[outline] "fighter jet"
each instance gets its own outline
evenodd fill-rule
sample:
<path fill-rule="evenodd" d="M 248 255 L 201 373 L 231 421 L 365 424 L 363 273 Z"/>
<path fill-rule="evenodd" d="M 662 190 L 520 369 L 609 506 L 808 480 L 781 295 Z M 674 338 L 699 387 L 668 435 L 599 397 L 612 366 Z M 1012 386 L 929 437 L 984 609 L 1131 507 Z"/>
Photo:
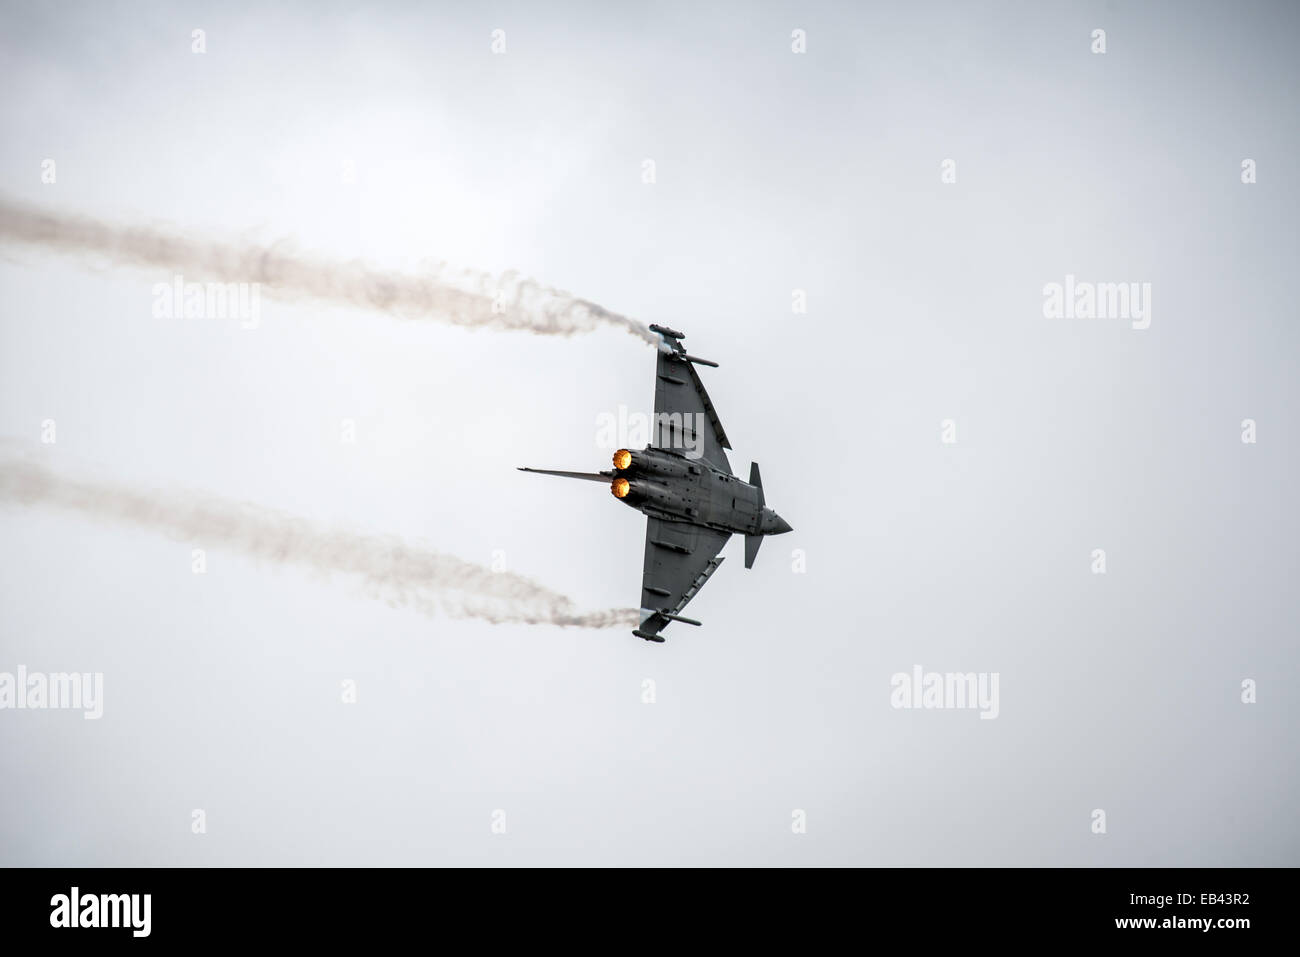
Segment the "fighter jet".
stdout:
<path fill-rule="evenodd" d="M 613 469 L 595 473 L 525 468 L 520 471 L 609 483 L 613 497 L 647 515 L 639 626 L 631 634 L 649 641 L 664 643 L 663 630 L 671 621 L 698 626 L 702 623 L 680 614 L 724 560 L 718 554 L 733 533 L 745 535 L 745 567 L 751 569 L 764 536 L 791 532 L 791 526 L 766 504 L 758 463 L 751 463 L 748 483 L 734 476 L 725 452 L 732 447 L 695 367 L 719 364 L 687 354 L 682 342 L 685 334 L 653 323 L 649 328 L 659 336 L 656 377 L 654 426 L 650 445 L 640 450 L 619 449 L 613 456 Z"/>

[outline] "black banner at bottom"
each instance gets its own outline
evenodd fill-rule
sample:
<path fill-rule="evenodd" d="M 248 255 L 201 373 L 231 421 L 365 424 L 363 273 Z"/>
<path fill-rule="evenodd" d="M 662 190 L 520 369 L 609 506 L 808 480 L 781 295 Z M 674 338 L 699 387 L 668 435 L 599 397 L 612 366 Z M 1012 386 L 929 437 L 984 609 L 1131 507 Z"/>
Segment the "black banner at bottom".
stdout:
<path fill-rule="evenodd" d="M 1217 946 L 1289 936 L 1286 900 L 1296 874 L 1291 869 L 809 869 L 493 870 L 276 868 L 160 869 L 48 869 L 4 869 L 0 913 L 5 943 L 97 945 L 164 943 L 318 942 L 328 946 L 406 941 L 414 933 L 473 935 L 494 942 L 517 937 L 538 946 L 603 938 L 608 945 L 680 941 L 679 932 L 764 942 L 784 931 L 808 941 L 847 933 L 862 943 L 896 931 L 922 948 L 935 943 L 1129 938 L 1139 946 L 1214 941 Z"/>

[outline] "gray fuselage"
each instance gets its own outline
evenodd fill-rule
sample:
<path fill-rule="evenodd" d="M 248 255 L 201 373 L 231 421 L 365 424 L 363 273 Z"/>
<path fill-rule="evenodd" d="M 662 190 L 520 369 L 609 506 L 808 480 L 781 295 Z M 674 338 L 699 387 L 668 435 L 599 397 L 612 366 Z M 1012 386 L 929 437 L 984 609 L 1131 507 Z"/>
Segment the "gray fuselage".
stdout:
<path fill-rule="evenodd" d="M 714 467 L 702 458 L 693 459 L 678 451 L 658 447 L 627 452 L 628 464 L 612 473 L 611 490 L 616 498 L 648 515 L 675 521 L 683 521 L 728 532 L 749 535 L 779 534 L 790 530 L 790 526 L 771 509 L 764 506 L 761 489 Z M 617 466 L 622 451 L 615 457 Z"/>

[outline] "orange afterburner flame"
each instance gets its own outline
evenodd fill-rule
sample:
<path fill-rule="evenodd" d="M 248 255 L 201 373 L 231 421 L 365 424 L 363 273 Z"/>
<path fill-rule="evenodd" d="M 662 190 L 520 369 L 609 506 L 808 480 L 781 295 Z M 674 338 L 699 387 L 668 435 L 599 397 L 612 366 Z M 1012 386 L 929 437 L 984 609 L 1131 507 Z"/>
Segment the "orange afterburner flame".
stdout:
<path fill-rule="evenodd" d="M 611 486 L 611 490 L 614 496 L 621 499 L 626 497 L 629 493 L 630 489 L 630 484 L 627 479 L 619 477 L 613 480 Z"/>
<path fill-rule="evenodd" d="M 613 454 L 613 464 L 616 469 L 623 470 L 628 468 L 631 463 L 631 453 L 626 449 L 621 449 Z"/>

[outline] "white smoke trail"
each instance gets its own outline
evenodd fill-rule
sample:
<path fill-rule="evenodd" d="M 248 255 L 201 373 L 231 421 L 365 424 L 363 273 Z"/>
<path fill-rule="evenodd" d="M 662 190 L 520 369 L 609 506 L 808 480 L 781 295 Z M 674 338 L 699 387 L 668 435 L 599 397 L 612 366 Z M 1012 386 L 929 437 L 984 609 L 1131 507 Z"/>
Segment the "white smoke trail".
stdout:
<path fill-rule="evenodd" d="M 611 609 L 584 613 L 576 611 L 570 599 L 521 575 L 495 571 L 457 558 L 406 545 L 396 538 L 367 536 L 318 527 L 301 518 L 192 491 L 160 492 L 138 490 L 114 483 L 60 475 L 45 466 L 12 453 L 0 452 L 0 503 L 43 504 L 76 512 L 91 518 L 134 525 L 207 546 L 229 549 L 260 560 L 296 565 L 324 574 L 341 573 L 360 579 L 374 596 L 429 613 L 440 611 L 453 617 L 471 617 L 495 623 L 536 623 L 595 628 L 635 626 L 640 618 L 636 609 Z"/>
<path fill-rule="evenodd" d="M 0 237 L 72 254 L 102 255 L 117 264 L 161 268 L 215 282 L 257 283 L 269 295 L 288 300 L 307 299 L 381 311 L 406 319 L 436 320 L 462 326 L 526 331 L 543 335 L 571 336 L 606 326 L 620 328 L 653 345 L 658 340 L 642 323 L 570 294 L 508 272 L 498 277 L 471 271 L 449 271 L 439 265 L 423 276 L 380 271 L 364 263 L 330 261 L 291 253 L 282 242 L 269 247 L 228 243 L 189 237 L 146 226 L 111 225 L 89 217 L 35 208 L 0 197 Z"/>

